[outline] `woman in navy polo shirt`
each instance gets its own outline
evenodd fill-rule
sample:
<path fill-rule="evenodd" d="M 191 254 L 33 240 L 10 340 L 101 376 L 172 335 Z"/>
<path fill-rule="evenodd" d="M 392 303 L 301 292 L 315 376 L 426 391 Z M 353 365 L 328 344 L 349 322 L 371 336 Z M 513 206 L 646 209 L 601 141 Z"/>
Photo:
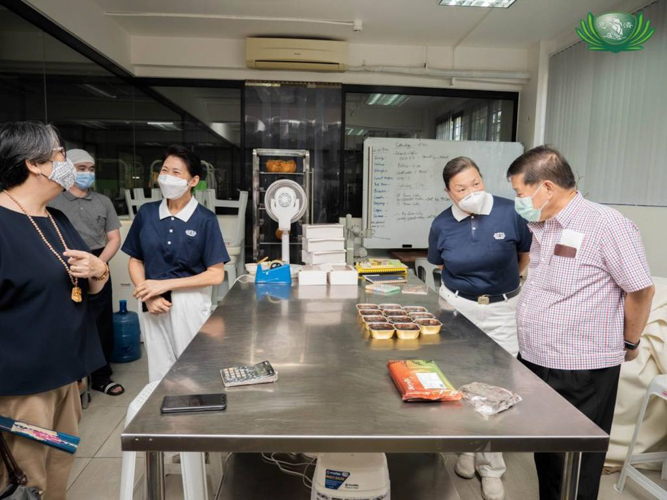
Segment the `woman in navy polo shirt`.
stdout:
<path fill-rule="evenodd" d="M 515 211 L 513 201 L 486 193 L 479 167 L 469 157 L 458 157 L 448 162 L 443 171 L 446 191 L 453 204 L 433 221 L 429 236 L 428 261 L 442 268 L 442 283 L 440 294 L 445 300 L 512 355 L 517 356 L 516 311 L 520 289 L 520 273 L 528 266 L 531 236 L 526 223 Z M 473 478 L 476 470 L 482 478 L 482 493 L 485 500 L 502 500 L 504 493 L 501 478 L 506 469 L 501 453 L 460 454 L 455 470 L 459 476 Z"/>
<path fill-rule="evenodd" d="M 185 147 L 173 145 L 166 151 L 158 182 L 165 200 L 143 205 L 134 220 L 122 249 L 130 257 L 129 274 L 136 287 L 134 295 L 145 305 L 146 311 L 140 315 L 147 351 L 150 382 L 161 380 L 211 314 L 211 286 L 219 285 L 224 280 L 224 265 L 229 259 L 217 219 L 214 213 L 200 205 L 190 193 L 202 177 L 202 166 L 199 158 Z"/>

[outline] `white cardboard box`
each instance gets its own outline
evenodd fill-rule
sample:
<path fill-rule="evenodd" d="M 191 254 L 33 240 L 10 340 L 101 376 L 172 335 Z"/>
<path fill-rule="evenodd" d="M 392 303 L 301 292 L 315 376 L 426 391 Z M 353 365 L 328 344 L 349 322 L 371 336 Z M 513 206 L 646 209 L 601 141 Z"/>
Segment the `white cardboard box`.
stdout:
<path fill-rule="evenodd" d="M 345 264 L 346 260 L 346 254 L 345 250 L 338 251 L 316 252 L 307 252 L 302 249 L 302 259 L 305 264 L 315 265 L 324 264 Z"/>
<path fill-rule="evenodd" d="M 303 239 L 303 250 L 309 252 L 332 251 L 336 251 L 345 250 L 345 238 L 335 238 L 333 239 Z"/>
<path fill-rule="evenodd" d="M 327 269 L 322 269 L 316 266 L 304 266 L 302 270 L 298 273 L 298 282 L 299 286 L 308 286 L 327 285 Z"/>
<path fill-rule="evenodd" d="M 352 266 L 346 265 L 331 265 L 328 275 L 330 285 L 345 285 L 356 286 L 358 283 L 358 272 Z"/>
<path fill-rule="evenodd" d="M 329 239 L 344 238 L 344 228 L 342 224 L 311 224 L 309 225 L 303 225 L 303 239 Z"/>

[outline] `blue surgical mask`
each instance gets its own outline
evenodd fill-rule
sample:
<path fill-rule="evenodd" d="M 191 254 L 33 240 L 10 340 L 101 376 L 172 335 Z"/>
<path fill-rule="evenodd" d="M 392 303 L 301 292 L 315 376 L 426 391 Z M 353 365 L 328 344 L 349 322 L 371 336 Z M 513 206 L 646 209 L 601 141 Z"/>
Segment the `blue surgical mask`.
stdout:
<path fill-rule="evenodd" d="M 86 190 L 90 188 L 94 184 L 95 180 L 95 172 L 77 172 L 76 177 L 75 184 L 79 189 Z"/>
<path fill-rule="evenodd" d="M 515 209 L 518 214 L 529 222 L 539 222 L 541 219 L 541 213 L 543 208 L 547 205 L 550 200 L 547 200 L 542 207 L 538 209 L 533 206 L 533 198 L 544 184 L 543 182 L 530 197 L 515 197 Z"/>

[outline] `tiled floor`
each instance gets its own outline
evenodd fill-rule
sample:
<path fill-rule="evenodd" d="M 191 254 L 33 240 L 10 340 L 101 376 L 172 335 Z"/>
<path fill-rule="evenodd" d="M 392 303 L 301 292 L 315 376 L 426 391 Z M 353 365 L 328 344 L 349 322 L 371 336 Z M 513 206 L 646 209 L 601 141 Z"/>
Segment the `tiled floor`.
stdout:
<path fill-rule="evenodd" d="M 126 393 L 119 397 L 111 397 L 92 391 L 92 404 L 84 412 L 80 428 L 81 444 L 70 478 L 68 500 L 114 500 L 119 499 L 121 467 L 120 433 L 123 427 L 127 406 L 147 383 L 147 364 L 145 354 L 140 361 L 114 366 L 114 379 L 124 385 Z M 504 479 L 507 500 L 530 500 L 538 498 L 536 477 L 531 454 L 504 454 L 508 469 Z M 620 496 L 613 489 L 619 474 L 603 476 L 599 500 L 650 500 L 654 498 L 628 479 L 624 495 Z M 462 500 L 481 500 L 480 479 L 465 480 L 457 477 L 454 473 L 455 456 L 447 460 L 447 467 Z M 179 476 L 168 476 L 166 486 L 168 500 L 182 499 L 182 486 Z M 649 476 L 667 489 L 667 481 L 659 481 L 660 472 L 648 472 Z M 144 459 L 139 457 L 136 464 L 137 473 L 142 470 Z"/>

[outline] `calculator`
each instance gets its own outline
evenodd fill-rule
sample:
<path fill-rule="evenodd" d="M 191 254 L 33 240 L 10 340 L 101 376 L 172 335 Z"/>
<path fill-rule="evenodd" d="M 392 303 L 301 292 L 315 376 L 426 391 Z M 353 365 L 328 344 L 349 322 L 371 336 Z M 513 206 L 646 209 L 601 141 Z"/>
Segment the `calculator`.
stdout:
<path fill-rule="evenodd" d="M 230 387 L 259 384 L 275 382 L 278 378 L 278 374 L 271 365 L 269 361 L 264 361 L 255 365 L 240 366 L 236 367 L 231 367 L 220 370 L 223 383 L 226 387 Z"/>

